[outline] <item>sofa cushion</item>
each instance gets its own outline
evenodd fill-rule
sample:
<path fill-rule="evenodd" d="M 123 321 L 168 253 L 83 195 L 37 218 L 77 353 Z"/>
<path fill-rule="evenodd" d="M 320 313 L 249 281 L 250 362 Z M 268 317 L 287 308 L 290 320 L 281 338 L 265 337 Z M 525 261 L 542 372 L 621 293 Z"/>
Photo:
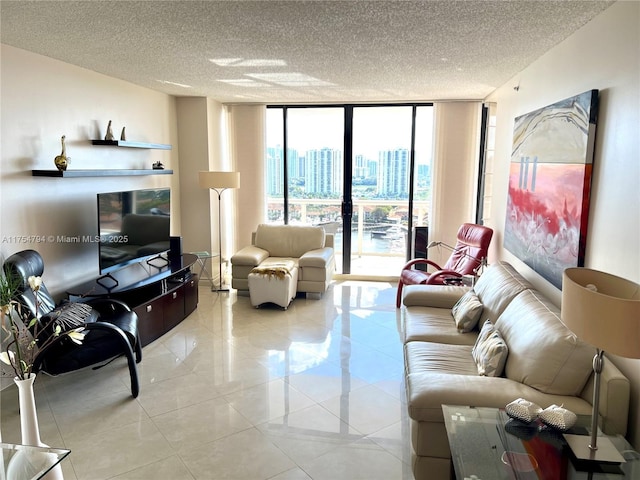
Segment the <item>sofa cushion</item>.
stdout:
<path fill-rule="evenodd" d="M 490 266 L 481 276 L 473 288 L 484 307 L 483 314 L 483 318 L 491 320 L 494 324 L 500 315 L 515 296 L 521 292 L 529 288 L 533 288 L 531 284 L 527 281 L 509 264 L 505 262 L 499 262 Z"/>
<path fill-rule="evenodd" d="M 477 370 L 472 358 L 471 353 L 472 346 L 468 345 L 452 345 L 428 342 L 408 342 L 405 346 L 405 366 L 407 374 L 428 373 L 426 372 L 465 375 L 477 375 Z"/>
<path fill-rule="evenodd" d="M 462 296 L 452 309 L 452 314 L 458 331 L 465 333 L 465 332 L 469 332 L 475 328 L 480 318 L 484 307 L 473 290 L 470 290 Z"/>
<path fill-rule="evenodd" d="M 255 246 L 263 249 L 269 252 L 269 256 L 276 257 L 300 257 L 305 253 L 311 250 L 319 249 L 324 247 L 325 237 L 324 229 L 320 227 L 260 224 L 257 228 L 255 238 Z"/>
<path fill-rule="evenodd" d="M 477 337 L 477 330 L 465 333 L 459 331 L 456 326 L 450 309 L 427 307 L 412 307 L 401 310 L 402 326 L 403 343 L 414 341 L 433 342 L 447 344 L 466 345 L 473 346 Z"/>
<path fill-rule="evenodd" d="M 488 319 L 483 325 L 479 334 L 476 342 L 472 349 L 472 356 L 477 366 L 479 375 L 486 376 L 498 377 L 502 375 L 508 354 L 508 348 L 499 332 Z"/>
<path fill-rule="evenodd" d="M 496 323 L 496 327 L 501 333 L 510 349 L 505 368 L 507 378 L 526 384 L 546 393 L 562 395 L 579 395 L 592 372 L 592 359 L 595 353 L 595 349 L 581 341 L 561 322 L 559 309 L 536 291 L 528 290 L 519 294 L 504 311 Z"/>

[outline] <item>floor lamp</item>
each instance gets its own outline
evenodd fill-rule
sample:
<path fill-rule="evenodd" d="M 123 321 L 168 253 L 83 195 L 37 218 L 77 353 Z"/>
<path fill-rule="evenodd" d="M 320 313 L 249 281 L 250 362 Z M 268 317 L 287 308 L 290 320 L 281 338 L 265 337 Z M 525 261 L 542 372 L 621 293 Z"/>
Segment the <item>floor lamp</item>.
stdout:
<path fill-rule="evenodd" d="M 201 171 L 199 174 L 199 183 L 200 187 L 214 190 L 218 196 L 218 224 L 219 268 L 219 287 L 216 291 L 229 291 L 222 288 L 222 264 L 223 260 L 222 253 L 221 203 L 221 194 L 228 189 L 236 189 L 240 187 L 240 172 Z"/>
<path fill-rule="evenodd" d="M 565 434 L 566 441 L 577 458 L 599 462 L 616 462 L 621 463 L 625 461 L 608 438 L 597 436 L 598 430 L 600 377 L 604 363 L 604 351 L 628 358 L 640 359 L 640 285 L 616 276 L 602 272 L 585 268 L 567 268 L 563 274 L 561 316 L 562 322 L 581 340 L 596 347 L 596 353 L 593 359 L 594 385 L 591 430 L 591 436 Z"/>

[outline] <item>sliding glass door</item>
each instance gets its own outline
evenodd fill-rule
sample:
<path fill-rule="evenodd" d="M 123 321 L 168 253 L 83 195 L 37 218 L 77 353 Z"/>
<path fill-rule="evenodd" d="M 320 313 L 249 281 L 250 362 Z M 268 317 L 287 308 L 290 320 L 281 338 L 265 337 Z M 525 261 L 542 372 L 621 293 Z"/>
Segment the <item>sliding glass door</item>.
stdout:
<path fill-rule="evenodd" d="M 333 224 L 341 221 L 340 206 L 342 195 L 344 163 L 343 147 L 344 133 L 342 108 L 303 108 L 299 109 L 267 109 L 267 170 L 268 221 L 274 223 L 303 224 Z M 339 225 L 332 225 L 334 234 Z M 287 127 L 285 132 L 284 125 L 285 113 Z"/>
<path fill-rule="evenodd" d="M 268 222 L 279 223 L 321 225 L 335 236 L 338 272 L 366 277 L 395 276 L 411 254 L 412 226 L 428 224 L 433 118 L 431 105 L 343 105 L 322 107 L 272 107 L 267 110 L 267 182 Z"/>
<path fill-rule="evenodd" d="M 350 273 L 357 275 L 388 275 L 392 272 L 398 272 L 404 263 L 409 236 L 408 225 L 409 175 L 411 158 L 412 106 L 389 106 L 373 107 L 353 107 L 353 154 L 351 159 L 352 171 L 351 181 L 353 209 L 351 235 L 351 250 Z"/>

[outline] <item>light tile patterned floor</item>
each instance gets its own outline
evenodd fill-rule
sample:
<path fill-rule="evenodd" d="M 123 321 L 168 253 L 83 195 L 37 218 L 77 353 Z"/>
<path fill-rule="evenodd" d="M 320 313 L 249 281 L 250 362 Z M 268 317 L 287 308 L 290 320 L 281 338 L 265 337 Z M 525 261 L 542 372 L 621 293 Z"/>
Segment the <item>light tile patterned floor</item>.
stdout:
<path fill-rule="evenodd" d="M 399 312 L 395 310 L 395 284 L 347 281 L 334 283 L 321 299 L 296 298 L 286 312 L 276 307 L 252 308 L 248 297 L 232 293 L 211 293 L 207 285 L 201 286 L 198 309 L 175 329 L 143 349 L 143 362 L 139 366 L 141 392 L 137 400 L 130 397 L 128 371 L 122 358 L 98 370 L 86 370 L 54 378 L 41 375 L 36 379 L 36 398 L 42 440 L 52 446 L 71 448 L 72 454 L 62 463 L 65 480 L 227 479 L 240 480 L 411 480 L 408 421 L 404 401 L 402 349 L 398 333 Z M 13 385 L 1 392 L 1 426 L 3 442 L 20 442 L 17 390 Z"/>

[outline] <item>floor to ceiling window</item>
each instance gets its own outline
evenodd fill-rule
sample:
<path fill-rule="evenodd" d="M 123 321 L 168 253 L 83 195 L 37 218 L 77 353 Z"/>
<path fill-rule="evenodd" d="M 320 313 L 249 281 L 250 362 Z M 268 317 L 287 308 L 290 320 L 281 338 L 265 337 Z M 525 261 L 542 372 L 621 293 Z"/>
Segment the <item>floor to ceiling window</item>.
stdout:
<path fill-rule="evenodd" d="M 411 253 L 412 227 L 427 226 L 430 203 L 430 179 L 433 144 L 433 106 L 425 104 L 417 105 L 300 106 L 272 107 L 267 109 L 266 187 L 268 210 L 268 222 L 277 223 L 321 225 L 335 236 L 338 272 L 373 278 L 396 275 Z"/>

